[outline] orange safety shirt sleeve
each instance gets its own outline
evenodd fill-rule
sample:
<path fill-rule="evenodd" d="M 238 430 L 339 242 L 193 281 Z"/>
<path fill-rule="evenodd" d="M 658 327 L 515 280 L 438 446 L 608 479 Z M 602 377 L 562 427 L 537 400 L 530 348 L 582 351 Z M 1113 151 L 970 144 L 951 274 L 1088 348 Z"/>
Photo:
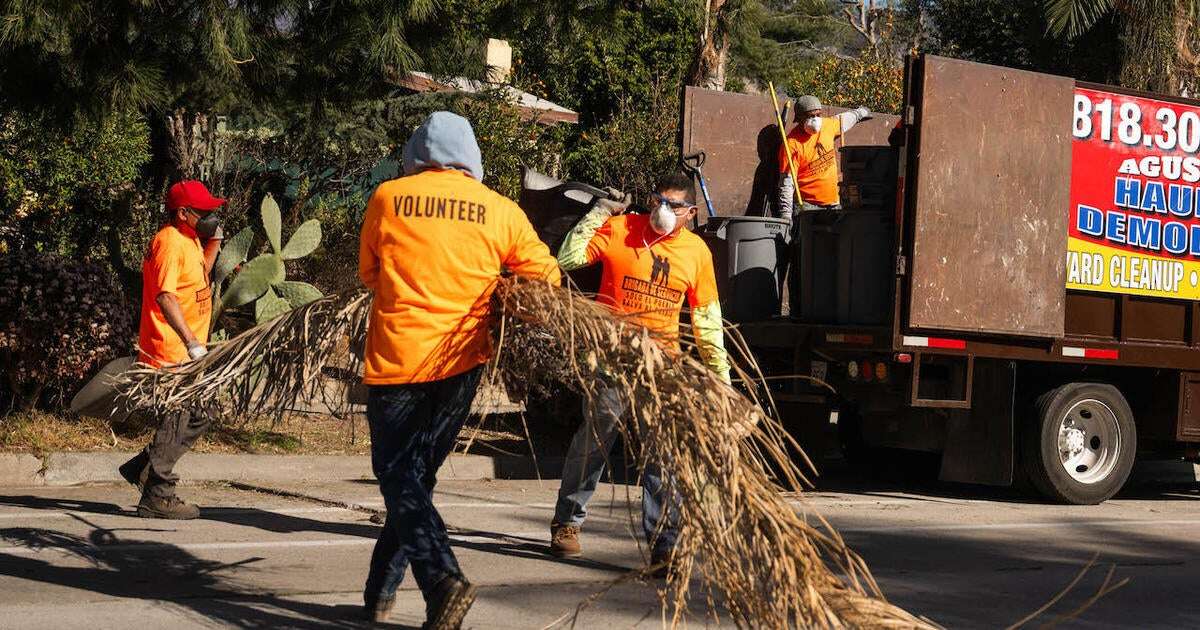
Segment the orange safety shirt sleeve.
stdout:
<path fill-rule="evenodd" d="M 377 252 L 376 237 L 379 232 L 378 225 L 379 209 L 381 205 L 380 197 L 373 193 L 364 216 L 363 225 L 360 232 L 359 265 L 359 276 L 364 285 L 373 292 L 377 289 L 380 270 L 380 259 Z"/>
<path fill-rule="evenodd" d="M 524 212 L 519 209 L 506 215 L 510 217 L 510 248 L 503 261 L 504 266 L 512 272 L 522 276 L 537 278 L 544 278 L 554 285 L 561 281 L 561 273 L 556 260 L 545 243 L 541 241 Z"/>
<path fill-rule="evenodd" d="M 711 255 L 706 250 L 696 257 L 698 266 L 695 276 L 695 281 L 689 285 L 687 292 L 688 303 L 691 308 L 706 306 L 718 300 L 718 294 L 715 277 L 715 273 Z"/>
<path fill-rule="evenodd" d="M 148 273 L 144 273 L 143 282 L 150 282 L 150 290 L 146 293 L 156 298 L 163 293 L 170 293 L 180 297 L 178 293 L 178 280 L 183 267 L 182 252 L 177 248 L 171 247 L 161 239 L 155 239 L 152 243 L 146 265 Z"/>
<path fill-rule="evenodd" d="M 589 242 L 586 251 L 586 256 L 587 264 L 593 264 L 601 260 L 608 248 L 613 236 L 614 220 L 610 219 L 596 230 Z"/>

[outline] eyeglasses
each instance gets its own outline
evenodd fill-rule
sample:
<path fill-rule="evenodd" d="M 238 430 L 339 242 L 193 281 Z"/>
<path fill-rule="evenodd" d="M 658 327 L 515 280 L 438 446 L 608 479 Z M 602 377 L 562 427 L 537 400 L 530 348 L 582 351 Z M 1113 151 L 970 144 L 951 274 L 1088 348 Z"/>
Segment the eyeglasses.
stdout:
<path fill-rule="evenodd" d="M 694 204 L 687 201 L 678 201 L 667 198 L 658 193 L 653 193 L 653 197 L 660 203 L 667 204 L 671 209 L 676 210 L 695 207 Z"/>

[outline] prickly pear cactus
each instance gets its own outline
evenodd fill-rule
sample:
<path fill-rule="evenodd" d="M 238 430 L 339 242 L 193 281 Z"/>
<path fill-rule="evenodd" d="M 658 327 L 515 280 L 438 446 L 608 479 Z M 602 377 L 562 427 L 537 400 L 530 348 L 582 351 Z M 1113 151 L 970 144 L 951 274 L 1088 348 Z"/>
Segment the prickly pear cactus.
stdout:
<path fill-rule="evenodd" d="M 249 226 L 225 242 L 214 268 L 213 286 L 217 289 L 216 301 L 218 308 L 214 309 L 214 322 L 223 311 L 253 303 L 256 321 L 261 323 L 271 320 L 283 313 L 321 297 L 321 292 L 311 284 L 286 280 L 285 261 L 299 259 L 312 253 L 319 246 L 322 234 L 319 220 L 313 219 L 305 222 L 296 229 L 286 243 L 282 241 L 280 208 L 269 193 L 260 206 L 262 222 L 271 250 L 247 261 L 254 239 L 253 231 Z"/>

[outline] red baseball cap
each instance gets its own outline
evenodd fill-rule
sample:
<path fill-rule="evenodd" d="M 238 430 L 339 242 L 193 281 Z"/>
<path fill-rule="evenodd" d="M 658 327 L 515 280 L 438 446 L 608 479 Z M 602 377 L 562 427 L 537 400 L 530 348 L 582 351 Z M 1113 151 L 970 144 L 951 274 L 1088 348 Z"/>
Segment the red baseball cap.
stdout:
<path fill-rule="evenodd" d="M 208 212 L 218 208 L 226 203 L 225 199 L 214 197 L 202 182 L 195 180 L 185 180 L 174 183 L 169 189 L 166 198 L 167 209 L 173 210 L 184 208 L 190 208 L 197 211 Z"/>

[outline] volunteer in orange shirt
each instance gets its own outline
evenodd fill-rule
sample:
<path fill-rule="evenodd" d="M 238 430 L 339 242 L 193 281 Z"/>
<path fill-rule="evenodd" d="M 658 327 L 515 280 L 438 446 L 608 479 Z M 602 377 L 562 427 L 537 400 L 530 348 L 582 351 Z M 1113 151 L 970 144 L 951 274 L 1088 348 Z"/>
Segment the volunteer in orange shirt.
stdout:
<path fill-rule="evenodd" d="M 806 95 L 796 100 L 796 120 L 799 124 L 788 134 L 786 147 L 781 147 L 779 155 L 780 173 L 779 201 L 780 217 L 791 220 L 794 210 L 794 198 L 796 186 L 788 172 L 789 164 L 786 151 L 790 151 L 792 163 L 797 171 L 800 197 L 803 203 L 801 210 L 835 209 L 840 207 L 838 153 L 835 145 L 836 139 L 849 130 L 860 121 L 871 117 L 868 109 L 862 107 L 833 116 L 824 116 L 824 107 L 816 96 Z"/>
<path fill-rule="evenodd" d="M 155 367 L 167 367 L 206 355 L 212 305 L 209 275 L 220 249 L 223 237 L 215 212 L 226 200 L 214 197 L 200 181 L 186 180 L 171 185 L 166 198 L 167 223 L 152 239 L 143 263 L 143 284 L 139 339 L 139 360 Z M 179 499 L 174 492 L 178 478 L 172 468 L 197 439 L 207 431 L 214 416 L 209 407 L 160 414 L 158 427 L 151 442 L 143 451 L 120 467 L 119 472 L 125 479 L 143 490 L 137 509 L 138 516 L 150 518 L 189 519 L 199 516 L 198 508 Z"/>
<path fill-rule="evenodd" d="M 648 206 L 654 209 L 649 215 L 627 214 L 612 216 L 625 208 L 604 202 L 580 221 L 567 236 L 558 255 L 560 265 L 568 271 L 599 262 L 603 265 L 600 291 L 596 299 L 651 329 L 665 343 L 677 344 L 681 308 L 685 299 L 690 307 L 693 330 L 702 359 L 728 384 L 730 368 L 723 342 L 723 328 L 711 253 L 701 238 L 684 228 L 697 211 L 694 183 L 686 174 L 674 173 L 660 179 Z M 595 489 L 617 435 L 618 424 L 632 413 L 619 388 L 603 387 L 592 406 L 584 406 L 584 422 L 573 438 L 565 461 L 554 518 L 551 524 L 551 553 L 562 558 L 582 555 L 579 538 L 588 502 Z M 670 561 L 677 534 L 676 493 L 670 490 L 671 482 L 653 462 L 642 471 L 643 529 L 652 551 L 652 563 L 663 569 Z"/>
<path fill-rule="evenodd" d="M 384 622 L 394 604 L 396 590 L 409 564 L 426 601 L 427 628 L 458 628 L 476 595 L 452 553 L 444 524 L 431 500 L 437 471 L 450 452 L 469 411 L 484 364 L 490 356 L 489 297 L 503 269 L 557 283 L 561 276 L 555 261 L 517 204 L 483 185 L 482 158 L 469 121 L 449 112 L 434 112 L 409 139 L 403 152 L 404 177 L 381 184 L 368 202 L 361 233 L 359 271 L 363 283 L 374 292 L 365 352 L 364 383 L 369 386 L 368 407 L 373 469 L 386 505 L 387 517 L 374 551 L 364 592 L 367 616 Z"/>

